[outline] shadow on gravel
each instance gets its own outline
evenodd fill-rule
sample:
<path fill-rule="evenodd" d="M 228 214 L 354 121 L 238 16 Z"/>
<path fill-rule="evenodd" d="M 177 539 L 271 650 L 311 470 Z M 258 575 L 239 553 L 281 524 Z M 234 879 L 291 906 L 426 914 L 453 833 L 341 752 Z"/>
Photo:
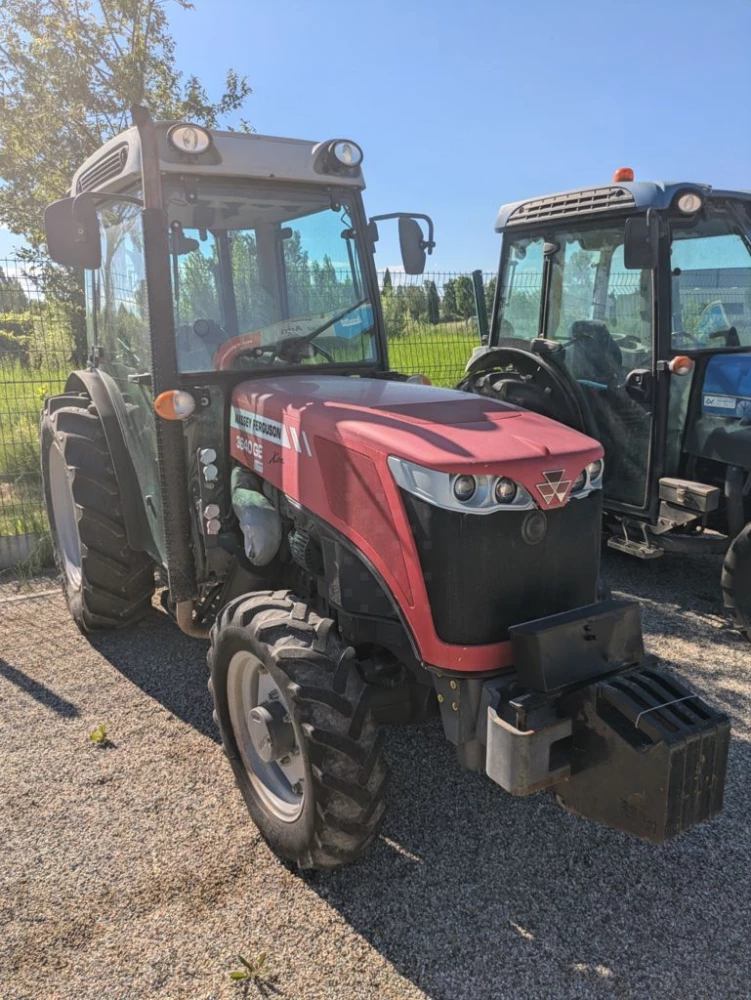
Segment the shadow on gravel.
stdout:
<path fill-rule="evenodd" d="M 751 970 L 746 932 L 751 894 L 751 853 L 745 776 L 751 767 L 751 744 L 737 738 L 732 749 L 726 813 L 663 847 L 648 845 L 567 814 L 547 794 L 520 801 L 505 794 L 487 779 L 460 770 L 438 724 L 419 730 L 392 732 L 388 747 L 393 771 L 389 814 L 376 848 L 359 865 L 327 875 L 303 876 L 305 881 L 407 978 L 434 1000 L 484 1000 L 496 997 L 531 998 L 593 997 L 690 998 L 745 995 Z"/>
<path fill-rule="evenodd" d="M 92 646 L 129 680 L 164 706 L 166 710 L 214 742 L 219 742 L 218 731 L 213 721 L 211 698 L 207 689 L 208 673 L 206 662 L 207 643 L 184 635 L 165 613 L 155 609 L 135 628 L 122 631 L 93 633 L 89 637 Z"/>
<path fill-rule="evenodd" d="M 62 718 L 70 719 L 77 718 L 80 714 L 77 706 L 58 695 L 51 689 L 42 683 L 35 680 L 17 668 L 12 666 L 3 659 L 0 659 L 0 675 L 38 702 L 49 709 Z"/>

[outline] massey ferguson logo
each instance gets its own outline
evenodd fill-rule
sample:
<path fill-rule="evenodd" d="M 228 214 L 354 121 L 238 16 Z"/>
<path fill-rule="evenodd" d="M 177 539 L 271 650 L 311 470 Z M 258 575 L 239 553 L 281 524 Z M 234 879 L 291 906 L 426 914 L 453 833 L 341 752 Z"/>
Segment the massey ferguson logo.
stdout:
<path fill-rule="evenodd" d="M 546 482 L 540 484 L 536 484 L 536 488 L 544 501 L 548 506 L 555 500 L 563 502 L 566 496 L 567 491 L 571 484 L 571 480 L 564 479 L 565 474 L 565 470 L 558 470 L 554 471 L 545 471 L 541 472 Z"/>

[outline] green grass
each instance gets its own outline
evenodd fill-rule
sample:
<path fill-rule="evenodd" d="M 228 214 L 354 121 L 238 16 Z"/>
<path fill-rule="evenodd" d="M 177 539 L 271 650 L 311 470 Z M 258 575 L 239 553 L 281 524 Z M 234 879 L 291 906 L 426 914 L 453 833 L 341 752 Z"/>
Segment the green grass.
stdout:
<path fill-rule="evenodd" d="M 29 532 L 45 532 L 46 528 L 41 492 L 38 440 L 39 415 L 45 397 L 63 390 L 68 370 L 43 371 L 23 366 L 19 361 L 0 357 L 0 535 L 11 535 Z"/>
<path fill-rule="evenodd" d="M 421 373 L 429 377 L 434 384 L 452 388 L 461 378 L 466 364 L 474 348 L 481 345 L 476 331 L 462 322 L 434 325 L 421 324 L 413 326 L 403 336 L 389 338 L 388 346 L 390 367 L 411 374 Z"/>

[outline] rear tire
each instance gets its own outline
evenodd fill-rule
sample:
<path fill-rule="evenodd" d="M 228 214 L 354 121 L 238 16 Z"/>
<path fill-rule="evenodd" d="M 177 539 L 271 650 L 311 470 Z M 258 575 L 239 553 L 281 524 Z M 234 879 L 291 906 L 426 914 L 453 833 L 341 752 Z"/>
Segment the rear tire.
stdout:
<path fill-rule="evenodd" d="M 123 503 L 99 415 L 89 398 L 82 394 L 65 394 L 47 399 L 42 415 L 40 431 L 42 475 L 45 498 L 56 562 L 61 572 L 65 597 L 72 617 L 83 631 L 127 626 L 139 620 L 150 608 L 154 585 L 153 563 L 148 556 L 129 547 L 123 517 Z"/>
<path fill-rule="evenodd" d="M 751 522 L 742 529 L 733 541 L 725 556 L 721 578 L 724 606 L 730 613 L 734 624 L 747 638 L 751 640 Z"/>
<path fill-rule="evenodd" d="M 353 651 L 340 642 L 333 621 L 320 617 L 289 591 L 255 593 L 234 600 L 222 610 L 212 631 L 208 658 L 211 674 L 209 685 L 215 705 L 215 717 L 237 783 L 254 822 L 274 852 L 303 869 L 332 869 L 356 860 L 370 845 L 384 816 L 387 769 L 381 755 L 383 739 L 369 709 L 369 689 L 357 670 Z M 256 708 L 279 715 L 272 735 L 277 756 L 265 761 L 263 740 L 251 735 Z"/>

